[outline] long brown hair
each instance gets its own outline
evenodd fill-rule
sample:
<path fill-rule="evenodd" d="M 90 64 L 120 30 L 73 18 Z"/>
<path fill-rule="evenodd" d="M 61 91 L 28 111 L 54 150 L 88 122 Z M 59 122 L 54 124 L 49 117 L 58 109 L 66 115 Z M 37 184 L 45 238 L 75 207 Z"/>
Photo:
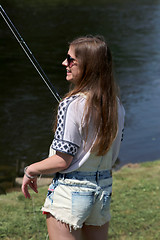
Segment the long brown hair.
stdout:
<path fill-rule="evenodd" d="M 76 94 L 80 92 L 85 93 L 87 92 L 87 98 L 85 108 L 85 116 L 84 121 L 86 124 L 86 131 L 88 134 L 88 129 L 90 118 L 92 118 L 95 128 L 96 136 L 96 140 L 93 145 L 92 150 L 97 156 L 104 155 L 108 152 L 117 133 L 118 124 L 117 101 L 117 87 L 113 76 L 112 61 L 112 57 L 111 52 L 105 41 L 103 37 L 97 36 L 88 36 L 82 37 L 76 39 L 70 43 L 70 47 L 74 48 L 76 58 L 77 58 L 80 69 L 82 69 L 82 73 L 81 77 L 78 81 L 74 87 L 72 91 L 67 94 L 68 97 Z"/>

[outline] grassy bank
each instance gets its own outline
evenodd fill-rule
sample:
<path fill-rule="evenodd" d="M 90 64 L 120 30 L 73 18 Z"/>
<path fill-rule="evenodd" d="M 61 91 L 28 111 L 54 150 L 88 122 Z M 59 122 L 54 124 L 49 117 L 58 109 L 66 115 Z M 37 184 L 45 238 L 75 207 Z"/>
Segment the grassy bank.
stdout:
<path fill-rule="evenodd" d="M 120 171 L 113 173 L 114 184 L 113 185 L 113 192 L 111 208 L 112 210 L 112 218 L 109 231 L 110 239 L 124 240 L 128 240 L 132 239 L 137 240 L 156 240 L 160 239 L 160 232 L 159 228 L 160 224 L 160 161 L 156 161 L 154 162 L 149 162 L 141 164 L 137 164 L 123 167 Z M 45 221 L 45 217 L 41 214 L 40 209 L 44 201 L 47 189 L 47 187 L 39 187 L 39 194 L 32 193 L 32 200 L 26 200 L 20 192 L 13 192 L 6 195 L 0 195 L 0 216 L 1 220 L 0 227 L 0 238 L 7 240 L 45 240 L 47 235 Z"/>

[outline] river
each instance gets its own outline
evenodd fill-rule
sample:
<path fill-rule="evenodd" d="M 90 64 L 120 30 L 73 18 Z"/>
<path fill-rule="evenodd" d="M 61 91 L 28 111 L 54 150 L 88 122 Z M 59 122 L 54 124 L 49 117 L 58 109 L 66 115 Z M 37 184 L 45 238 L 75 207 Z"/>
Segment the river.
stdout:
<path fill-rule="evenodd" d="M 116 169 L 128 163 L 136 163 L 146 161 L 152 161 L 160 158 L 160 41 L 160 1 L 119 0 L 107 1 L 78 1 L 74 4 L 71 0 L 65 1 L 46 1 L 45 5 L 42 1 L 23 1 L 23 4 L 15 0 L 12 1 L 6 0 L 1 2 L 2 6 L 5 10 L 26 42 L 60 95 L 63 96 L 68 90 L 68 85 L 65 79 L 65 70 L 61 64 L 66 55 L 68 48 L 68 42 L 78 36 L 89 34 L 99 34 L 104 36 L 107 40 L 112 50 L 114 63 L 115 76 L 121 90 L 121 98 L 126 111 L 126 116 L 124 136 Z M 14 167 L 18 163 L 22 166 L 42 159 L 46 157 L 48 153 L 48 149 L 53 137 L 52 130 L 52 124 L 58 104 L 29 61 L 2 18 L 0 16 L 0 128 L 0 164 Z"/>

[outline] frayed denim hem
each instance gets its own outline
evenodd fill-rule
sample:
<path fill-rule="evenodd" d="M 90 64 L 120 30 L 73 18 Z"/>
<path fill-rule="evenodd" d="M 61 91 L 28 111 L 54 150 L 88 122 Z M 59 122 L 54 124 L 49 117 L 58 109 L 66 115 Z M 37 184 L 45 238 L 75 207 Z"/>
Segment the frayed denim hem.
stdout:
<path fill-rule="evenodd" d="M 71 224 L 67 221 L 66 221 L 53 212 L 49 210 L 48 209 L 43 207 L 44 208 L 40 209 L 46 213 L 50 213 L 57 221 L 61 221 L 60 222 L 65 224 L 68 225 L 70 232 L 72 232 L 72 230 L 76 230 L 82 228 L 83 227 L 83 223 L 82 225 L 75 225 Z"/>

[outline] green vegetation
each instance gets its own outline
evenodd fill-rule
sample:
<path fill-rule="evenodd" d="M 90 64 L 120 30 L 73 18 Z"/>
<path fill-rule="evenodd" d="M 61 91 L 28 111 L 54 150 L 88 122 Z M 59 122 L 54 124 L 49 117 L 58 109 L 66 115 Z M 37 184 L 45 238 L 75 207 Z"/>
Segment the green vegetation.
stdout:
<path fill-rule="evenodd" d="M 112 219 L 110 223 L 109 239 L 115 240 L 156 240 L 160 239 L 160 233 L 159 229 L 160 223 L 160 161 L 153 162 L 149 162 L 141 164 L 129 165 L 124 167 L 119 171 L 113 173 L 114 184 L 113 185 L 113 192 L 111 208 L 112 210 Z M 0 216 L 1 214 L 0 233 L 1 239 L 10 240 L 43 240 L 47 239 L 47 233 L 45 221 L 45 216 L 42 215 L 40 209 L 44 201 L 47 190 L 47 187 L 41 187 L 39 190 L 39 194 L 34 194 L 32 191 L 32 200 L 28 200 L 24 198 L 21 192 L 13 192 L 6 195 L 0 195 Z"/>
<path fill-rule="evenodd" d="M 120 240 L 156 240 L 160 239 L 160 233 L 159 229 L 160 223 L 160 161 L 153 162 L 149 162 L 141 164 L 132 165 L 131 167 L 124 167 L 119 171 L 114 173 L 114 177 L 112 205 L 112 220 L 110 226 L 110 238 Z"/>
<path fill-rule="evenodd" d="M 6 190 L 7 189 L 13 187 L 14 182 L 16 175 L 16 169 L 13 167 L 6 165 L 0 165 L 0 194 L 5 194 Z"/>

